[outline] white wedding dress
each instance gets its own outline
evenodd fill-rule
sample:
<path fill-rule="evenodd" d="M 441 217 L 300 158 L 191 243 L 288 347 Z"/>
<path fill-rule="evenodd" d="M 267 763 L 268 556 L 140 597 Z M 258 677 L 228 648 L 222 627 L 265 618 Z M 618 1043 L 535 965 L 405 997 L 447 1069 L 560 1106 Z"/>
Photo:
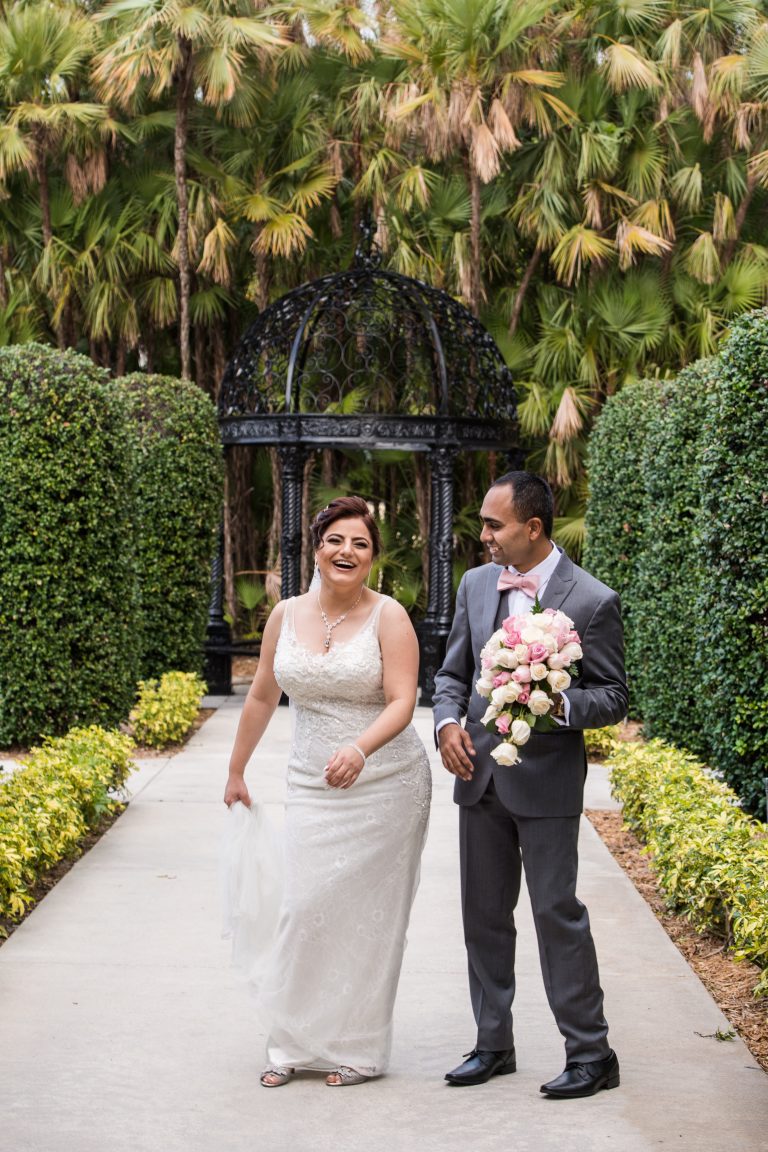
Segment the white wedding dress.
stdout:
<path fill-rule="evenodd" d="M 392 1013 L 428 820 L 432 778 L 424 746 L 412 726 L 371 756 L 354 785 L 345 790 L 328 787 L 323 772 L 333 751 L 358 739 L 384 707 L 378 623 L 385 597 L 381 598 L 358 633 L 346 642 L 336 642 L 325 655 L 310 650 L 296 637 L 293 600 L 287 601 L 274 661 L 275 678 L 289 698 L 293 715 L 293 740 L 288 764 L 282 901 L 274 940 L 258 942 L 259 960 L 250 966 L 259 1016 L 268 1034 L 268 1060 L 274 1064 L 326 1070 L 345 1065 L 374 1076 L 387 1068 L 391 1042 Z M 246 939 L 254 933 L 244 925 Z"/>

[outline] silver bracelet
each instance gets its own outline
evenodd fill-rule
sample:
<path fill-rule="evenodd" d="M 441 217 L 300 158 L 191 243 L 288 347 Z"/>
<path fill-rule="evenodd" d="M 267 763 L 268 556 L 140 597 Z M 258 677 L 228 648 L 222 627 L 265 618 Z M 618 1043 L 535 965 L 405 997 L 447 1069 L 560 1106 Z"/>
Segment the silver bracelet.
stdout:
<path fill-rule="evenodd" d="M 355 743 L 351 743 L 351 746 L 362 758 L 364 768 L 367 759 L 366 755 L 360 747 Z"/>

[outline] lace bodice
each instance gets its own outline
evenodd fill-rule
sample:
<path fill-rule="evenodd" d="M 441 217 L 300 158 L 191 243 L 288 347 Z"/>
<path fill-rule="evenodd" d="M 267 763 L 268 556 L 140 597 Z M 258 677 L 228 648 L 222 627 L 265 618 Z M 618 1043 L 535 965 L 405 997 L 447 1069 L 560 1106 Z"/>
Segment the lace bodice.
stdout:
<path fill-rule="evenodd" d="M 309 650 L 297 637 L 294 624 L 294 600 L 287 601 L 274 661 L 274 671 L 278 684 L 289 697 L 293 715 L 293 742 L 289 759 L 287 780 L 289 793 L 299 784 L 309 787 L 325 787 L 324 770 L 333 752 L 341 746 L 355 742 L 370 725 L 385 705 L 382 659 L 378 636 L 378 623 L 386 597 L 381 598 L 364 624 L 350 640 L 335 643 L 326 655 Z M 420 806 L 428 809 L 430 776 L 425 750 L 413 727 L 409 727 L 367 759 L 364 771 L 353 789 L 372 780 L 396 774 L 405 782 L 413 785 L 414 797 Z"/>
<path fill-rule="evenodd" d="M 287 600 L 274 663 L 275 678 L 292 703 L 321 707 L 323 701 L 348 701 L 354 704 L 368 704 L 380 707 L 384 704 L 381 654 L 378 639 L 378 622 L 386 597 L 381 597 L 358 632 L 347 641 L 335 641 L 327 654 L 316 653 L 305 646 L 296 635 L 294 620 L 294 599 Z"/>

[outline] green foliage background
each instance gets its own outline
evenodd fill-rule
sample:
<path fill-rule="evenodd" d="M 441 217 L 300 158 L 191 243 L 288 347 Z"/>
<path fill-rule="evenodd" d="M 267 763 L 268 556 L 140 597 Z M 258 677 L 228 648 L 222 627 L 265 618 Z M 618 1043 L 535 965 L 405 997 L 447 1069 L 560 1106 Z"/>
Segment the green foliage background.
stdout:
<path fill-rule="evenodd" d="M 223 460 L 215 409 L 209 397 L 191 382 L 163 376 L 136 373 L 120 379 L 119 386 L 127 393 L 138 432 L 137 510 L 141 528 L 138 544 L 142 603 L 142 632 L 140 674 L 143 678 L 155 677 L 169 670 L 201 672 L 210 588 L 211 561 L 215 552 L 223 495 Z"/>
<path fill-rule="evenodd" d="M 136 449 L 123 396 L 104 372 L 85 357 L 33 344 L 0 349 L 0 745 L 35 742 L 43 734 L 58 734 L 78 723 L 113 723 L 128 715 L 138 673 L 139 590 L 135 514 Z"/>

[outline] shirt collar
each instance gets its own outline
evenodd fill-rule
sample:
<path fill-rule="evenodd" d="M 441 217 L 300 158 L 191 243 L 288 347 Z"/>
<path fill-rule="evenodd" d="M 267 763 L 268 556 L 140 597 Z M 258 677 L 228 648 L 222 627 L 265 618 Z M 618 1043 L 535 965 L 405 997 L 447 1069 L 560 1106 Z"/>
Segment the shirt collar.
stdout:
<path fill-rule="evenodd" d="M 534 575 L 539 577 L 539 589 L 549 580 L 561 558 L 562 552 L 557 546 L 553 544 L 551 551 L 540 563 L 528 571 L 525 575 Z M 517 574 L 517 569 L 509 565 L 509 570 Z"/>

